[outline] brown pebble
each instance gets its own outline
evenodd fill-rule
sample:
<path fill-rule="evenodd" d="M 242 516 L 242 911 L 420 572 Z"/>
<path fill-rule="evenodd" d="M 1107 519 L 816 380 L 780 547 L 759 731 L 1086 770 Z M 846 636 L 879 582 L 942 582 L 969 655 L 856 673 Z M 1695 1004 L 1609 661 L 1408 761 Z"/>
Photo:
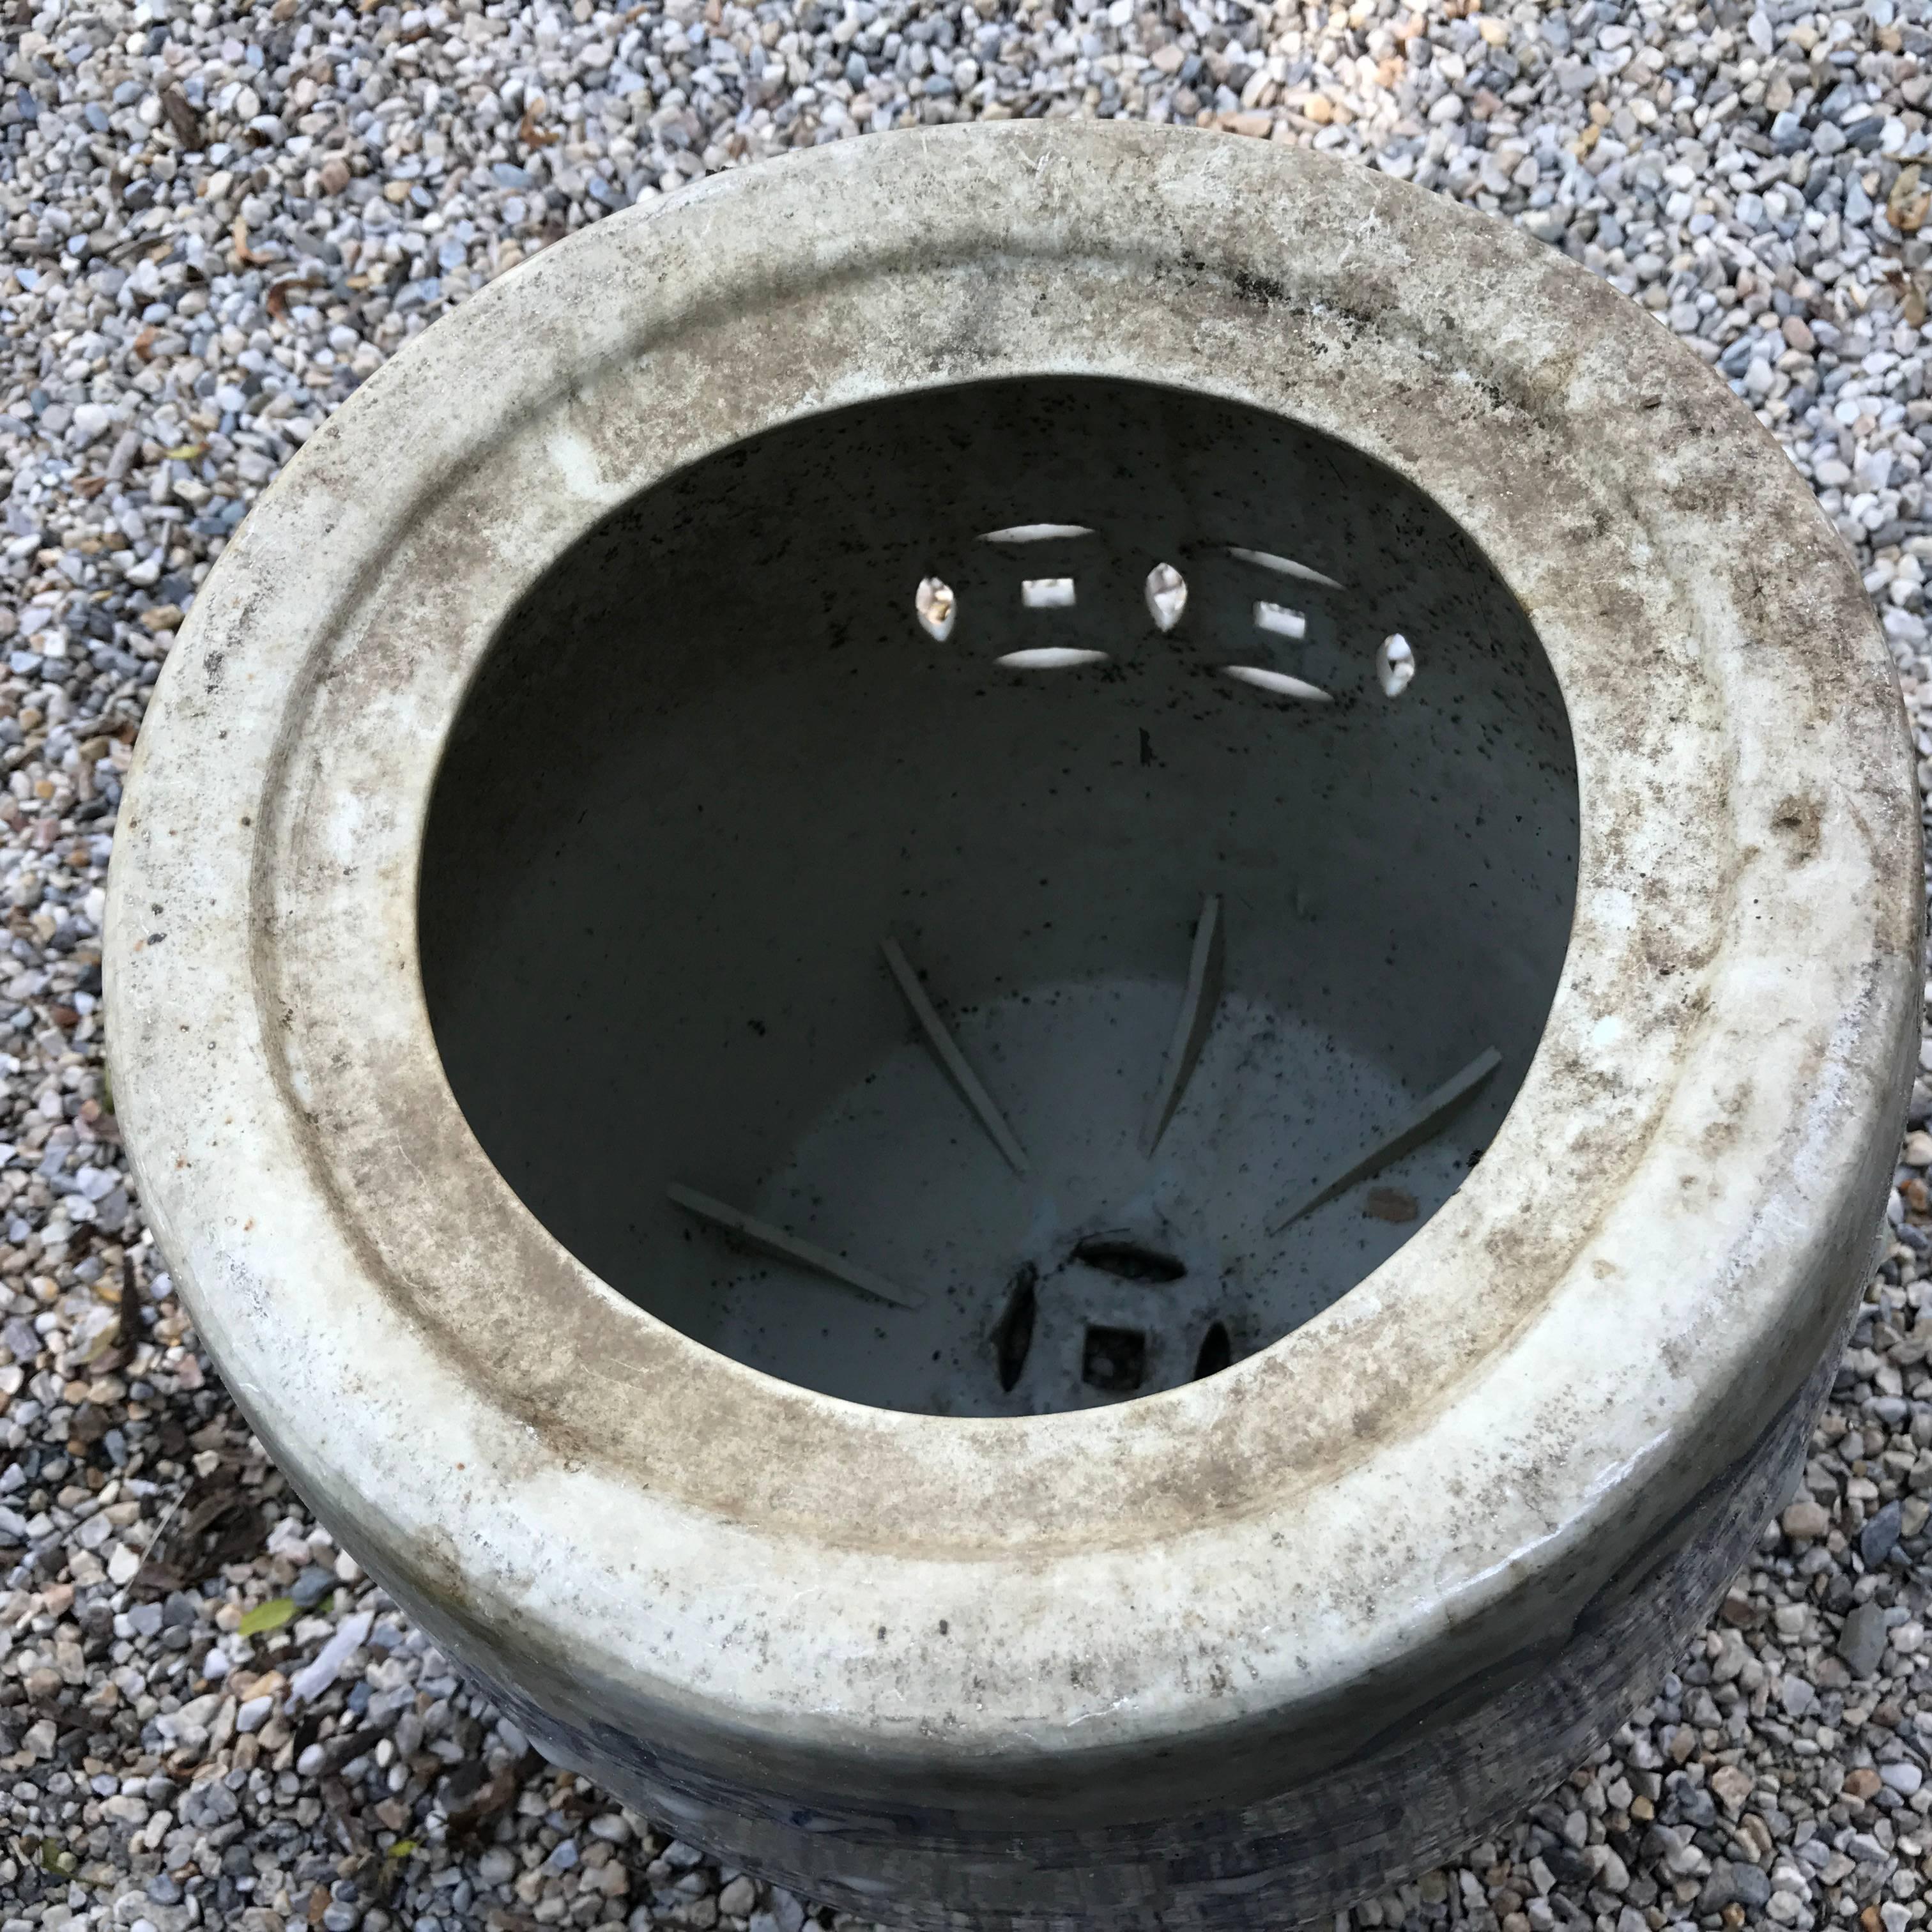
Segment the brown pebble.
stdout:
<path fill-rule="evenodd" d="M 1808 1496 L 1791 1504 L 1783 1513 L 1780 1522 L 1786 1537 L 1796 1541 L 1815 1541 L 1825 1537 L 1830 1526 L 1830 1516 L 1820 1504 Z"/>

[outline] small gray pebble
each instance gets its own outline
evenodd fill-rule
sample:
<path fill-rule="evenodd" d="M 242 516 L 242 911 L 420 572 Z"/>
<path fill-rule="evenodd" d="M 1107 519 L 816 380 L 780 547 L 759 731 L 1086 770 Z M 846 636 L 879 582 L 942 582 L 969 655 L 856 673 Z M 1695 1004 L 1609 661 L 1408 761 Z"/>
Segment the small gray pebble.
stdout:
<path fill-rule="evenodd" d="M 1859 1534 L 1858 1545 L 1860 1556 L 1868 1570 L 1875 1569 L 1882 1564 L 1900 1538 L 1903 1505 L 1895 1499 L 1885 1505 L 1864 1524 Z"/>
<path fill-rule="evenodd" d="M 293 1601 L 300 1607 L 308 1608 L 316 1604 L 336 1587 L 337 1580 L 331 1570 L 312 1565 L 304 1568 L 297 1577 L 289 1593 Z"/>
<path fill-rule="evenodd" d="M 1769 1876 L 1759 1868 L 1743 1860 L 1720 1859 L 1713 1861 L 1710 1874 L 1697 1898 L 1698 1910 L 1702 1914 L 1714 1913 L 1733 1904 L 1743 1906 L 1748 1912 L 1761 1912 L 1768 1904 L 1773 1888 Z"/>
<path fill-rule="evenodd" d="M 1886 1650 L 1887 1636 L 1884 1607 L 1875 1599 L 1856 1606 L 1846 1616 L 1836 1646 L 1838 1652 L 1855 1678 L 1869 1678 L 1876 1670 Z"/>
<path fill-rule="evenodd" d="M 484 1884 L 494 1887 L 508 1883 L 520 1868 L 516 1856 L 506 1848 L 492 1846 L 482 1853 L 478 1861 L 478 1876 Z"/>

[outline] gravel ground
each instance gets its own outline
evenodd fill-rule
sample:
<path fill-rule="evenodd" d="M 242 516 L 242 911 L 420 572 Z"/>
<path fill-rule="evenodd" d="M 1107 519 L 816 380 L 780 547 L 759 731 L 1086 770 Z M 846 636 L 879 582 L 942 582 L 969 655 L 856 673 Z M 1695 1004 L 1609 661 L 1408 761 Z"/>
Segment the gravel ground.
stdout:
<path fill-rule="evenodd" d="M 568 229 L 714 170 L 871 128 L 980 117 L 1133 115 L 1336 150 L 1519 221 L 1640 301 L 1721 370 L 1778 436 L 1856 550 L 1891 640 L 1932 778 L 1925 494 L 1932 8 L 1871 0 L 1858 9 L 1515 6 L 1186 3 L 919 10 L 898 0 L 671 0 L 618 12 L 456 1 L 426 8 L 146 1 L 6 12 L 0 428 L 0 873 L 8 949 L 0 1014 L 0 1925 L 453 1930 L 620 1923 L 797 1932 L 811 1907 L 725 1870 L 542 1762 L 305 1516 L 228 1402 L 175 1301 L 127 1179 L 100 1054 L 98 922 L 120 784 L 146 694 L 196 586 L 252 498 L 337 401 L 435 315 Z M 1896 1238 L 1843 1366 L 1799 1492 L 1677 1674 L 1593 1761 L 1466 1862 L 1356 1906 L 1354 1923 L 1640 1932 L 1672 1922 L 1899 1931 L 1924 1921 L 1932 1870 L 1932 1135 L 1908 1139 L 1892 1210 Z"/>

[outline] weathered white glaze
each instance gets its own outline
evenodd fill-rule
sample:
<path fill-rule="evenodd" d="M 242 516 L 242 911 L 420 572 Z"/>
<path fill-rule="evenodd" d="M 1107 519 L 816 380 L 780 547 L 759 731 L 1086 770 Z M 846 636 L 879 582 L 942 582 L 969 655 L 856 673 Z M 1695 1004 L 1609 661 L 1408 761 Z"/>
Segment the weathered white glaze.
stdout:
<path fill-rule="evenodd" d="M 1378 176 L 1258 144 L 1138 128 L 1016 125 L 883 136 L 711 182 L 545 251 L 428 334 L 338 412 L 257 507 L 200 595 L 142 734 L 113 862 L 106 985 L 116 1094 L 146 1204 L 200 1330 L 272 1453 L 352 1550 L 554 1750 L 698 1840 L 866 1913 L 925 1925 L 1279 1923 L 1444 1850 L 1562 1770 L 1661 1665 L 1740 1560 L 1803 1437 L 1885 1200 L 1917 1036 L 1921 910 L 1912 769 L 1890 666 L 1854 572 L 1798 478 L 1724 386 L 1633 305 L 1529 239 Z M 776 422 L 908 388 L 1043 373 L 1119 376 L 1201 390 L 1292 416 L 1385 462 L 1455 518 L 1522 603 L 1556 670 L 1575 739 L 1582 836 L 1572 946 L 1538 1054 L 1481 1166 L 1406 1246 L 1316 1319 L 1226 1373 L 1140 1402 L 1022 1420 L 942 1420 L 846 1404 L 774 1381 L 689 1342 L 590 1275 L 524 1209 L 470 1136 L 441 1072 L 416 971 L 417 858 L 445 733 L 504 612 L 573 538 L 664 475 Z"/>

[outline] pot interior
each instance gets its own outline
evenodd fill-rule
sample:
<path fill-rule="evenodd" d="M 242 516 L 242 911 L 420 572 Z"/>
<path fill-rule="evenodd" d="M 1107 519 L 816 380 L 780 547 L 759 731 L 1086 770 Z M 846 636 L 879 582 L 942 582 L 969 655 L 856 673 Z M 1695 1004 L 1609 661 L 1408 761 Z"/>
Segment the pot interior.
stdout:
<path fill-rule="evenodd" d="M 908 393 L 798 419 L 698 463 L 616 510 L 548 568 L 504 622 L 451 732 L 421 855 L 421 950 L 428 1006 L 452 1088 L 484 1150 L 532 1213 L 605 1282 L 694 1339 L 777 1377 L 859 1402 L 938 1414 L 1000 1416 L 1075 1408 L 1168 1389 L 1268 1345 L 1347 1292 L 1438 1210 L 1481 1154 L 1528 1068 L 1562 970 L 1575 896 L 1579 809 L 1570 732 L 1553 674 L 1524 612 L 1458 525 L 1402 478 L 1333 439 L 1240 402 L 1113 379 L 1046 376 Z"/>

